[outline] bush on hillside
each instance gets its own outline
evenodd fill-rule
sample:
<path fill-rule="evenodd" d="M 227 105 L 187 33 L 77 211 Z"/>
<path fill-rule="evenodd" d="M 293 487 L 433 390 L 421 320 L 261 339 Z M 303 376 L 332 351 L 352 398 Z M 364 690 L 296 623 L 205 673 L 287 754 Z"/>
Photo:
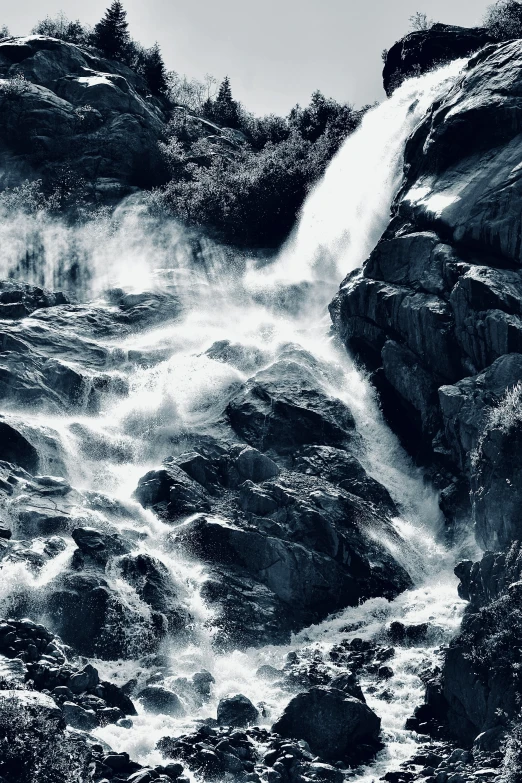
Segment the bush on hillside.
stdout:
<path fill-rule="evenodd" d="M 77 44 L 86 44 L 91 33 L 89 29 L 81 24 L 78 19 L 73 21 L 68 18 L 62 10 L 54 17 L 45 16 L 45 19 L 38 21 L 31 31 L 32 34 L 52 37 L 72 43 Z"/>
<path fill-rule="evenodd" d="M 522 37 L 522 3 L 518 0 L 498 0 L 488 8 L 483 24 L 487 27 L 497 40 L 507 40 Z"/>
<path fill-rule="evenodd" d="M 220 239 L 239 245 L 278 246 L 290 232 L 309 189 L 323 173 L 328 163 L 348 134 L 357 128 L 364 111 L 358 112 L 348 105 L 342 105 L 316 92 L 307 108 L 296 106 L 285 119 L 272 116 L 258 119 L 245 112 L 240 104 L 233 102 L 229 81 L 225 90 L 220 90 L 222 102 L 233 106 L 233 125 L 223 128 L 183 111 L 175 111 L 161 149 L 172 178 L 164 189 L 153 194 L 153 203 L 187 224 L 211 229 Z M 211 117 L 224 116 L 230 121 L 230 114 L 219 115 L 216 111 Z"/>

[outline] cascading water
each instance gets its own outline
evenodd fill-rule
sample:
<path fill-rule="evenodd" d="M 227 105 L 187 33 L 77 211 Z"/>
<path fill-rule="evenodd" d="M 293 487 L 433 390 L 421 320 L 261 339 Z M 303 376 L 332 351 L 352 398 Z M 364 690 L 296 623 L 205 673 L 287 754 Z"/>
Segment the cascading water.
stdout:
<path fill-rule="evenodd" d="M 342 639 L 355 637 L 380 639 L 391 620 L 430 624 L 430 633 L 422 645 L 402 648 L 395 657 L 388 701 L 378 698 L 375 676 L 361 682 L 369 704 L 381 716 L 385 749 L 371 767 L 360 771 L 358 779 L 367 780 L 394 769 L 413 752 L 417 738 L 403 726 L 422 697 L 421 669 L 458 627 L 461 608 L 450 573 L 453 557 L 437 540 L 440 524 L 437 497 L 418 474 L 383 421 L 370 386 L 329 332 L 326 306 L 343 276 L 363 263 L 387 224 L 392 199 L 400 183 L 404 143 L 431 105 L 456 80 L 462 63 L 456 63 L 406 83 L 387 101 L 367 114 L 360 128 L 346 142 L 306 202 L 295 234 L 275 261 L 262 267 L 243 260 L 231 261 L 209 246 L 195 262 L 182 241 L 181 229 L 170 223 L 155 233 L 132 201 L 120 210 L 116 229 L 100 224 L 97 235 L 86 228 L 79 231 L 36 217 L 3 221 L 4 275 L 20 269 L 20 237 L 44 250 L 49 263 L 36 273 L 43 283 L 56 288 L 73 248 L 83 287 L 94 297 L 110 283 L 139 289 L 167 283 L 177 291 L 181 313 L 145 332 L 97 341 L 113 356 L 111 374 L 129 382 L 128 395 L 108 397 L 97 415 L 44 416 L 24 412 L 24 425 L 38 431 L 44 427 L 59 440 L 69 482 L 78 489 L 108 493 L 127 513 L 110 523 L 128 532 L 130 521 L 140 550 L 161 560 L 172 574 L 195 621 L 191 639 L 183 646 L 164 646 L 170 669 L 165 683 L 175 685 L 204 666 L 216 680 L 211 702 L 190 706 L 188 718 L 172 718 L 140 711 L 131 728 L 110 725 L 96 732 L 113 747 L 144 763 L 162 760 L 154 745 L 161 736 L 180 734 L 198 720 L 215 716 L 217 699 L 231 691 L 266 704 L 266 725 L 270 725 L 291 697 L 287 690 L 254 676 L 260 664 L 281 667 L 289 650 L 326 652 Z M 289 646 L 275 646 L 218 654 L 212 649 L 212 612 L 199 597 L 206 569 L 172 553 L 167 540 L 172 529 L 130 498 L 139 478 L 168 455 L 170 440 L 181 432 L 211 430 L 239 384 L 260 368 L 272 364 L 290 345 L 312 357 L 317 385 L 349 406 L 362 437 L 360 460 L 368 472 L 388 488 L 402 515 L 393 522 L 398 536 L 387 544 L 417 585 L 392 602 L 377 597 L 297 634 Z M 71 555 L 71 546 L 35 578 L 19 563 L 5 566 L 1 600 L 4 608 L 19 594 L 40 593 Z M 152 672 L 136 654 L 136 661 L 97 662 L 101 673 L 123 683 L 132 677 L 143 682 Z M 212 358 L 207 352 L 212 345 L 225 340 L 241 347 L 244 360 L 242 370 Z M 148 610 L 114 568 L 106 575 L 111 587 L 142 613 Z M 103 513 L 72 506 L 69 512 L 84 524 L 104 527 Z"/>

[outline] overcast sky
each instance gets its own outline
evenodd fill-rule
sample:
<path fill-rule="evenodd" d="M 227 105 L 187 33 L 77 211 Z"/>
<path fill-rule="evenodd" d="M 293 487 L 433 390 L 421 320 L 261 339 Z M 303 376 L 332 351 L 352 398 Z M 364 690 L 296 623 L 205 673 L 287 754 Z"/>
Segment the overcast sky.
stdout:
<path fill-rule="evenodd" d="M 410 16 L 417 10 L 423 11 L 436 21 L 471 26 L 480 22 L 491 0 L 254 0 L 123 0 L 128 16 L 131 35 L 147 47 L 159 41 L 168 68 L 200 79 L 208 72 L 220 79 L 229 74 L 234 96 L 255 113 L 287 113 L 295 103 L 305 104 L 314 90 L 319 89 L 327 95 L 359 105 L 382 99 L 381 72 L 381 52 L 408 31 Z M 70 17 L 93 25 L 101 16 L 111 0 L 8 0 L 0 0 L 0 23 L 8 25 L 12 34 L 27 34 L 36 21 L 62 10 Z"/>

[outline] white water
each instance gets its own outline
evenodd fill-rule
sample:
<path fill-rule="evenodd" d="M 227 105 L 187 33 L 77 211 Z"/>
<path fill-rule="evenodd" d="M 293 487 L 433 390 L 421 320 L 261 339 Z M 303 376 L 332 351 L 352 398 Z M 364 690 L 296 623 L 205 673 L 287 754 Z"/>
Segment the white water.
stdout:
<path fill-rule="evenodd" d="M 296 233 L 276 261 L 260 269 L 253 263 L 232 265 L 210 246 L 204 254 L 204 268 L 193 263 L 177 226 L 169 225 L 154 233 L 140 210 L 131 205 L 121 210 L 115 229 L 102 224 L 97 236 L 85 228 L 76 233 L 41 216 L 25 218 L 16 235 L 16 226 L 6 220 L 1 230 L 9 270 L 16 267 L 19 250 L 11 244 L 14 236 L 37 239 L 48 259 L 40 275 L 42 282 L 56 286 L 73 243 L 77 254 L 90 269 L 89 290 L 99 292 L 110 282 L 139 290 L 165 279 L 173 281 L 184 304 L 183 317 L 145 332 L 104 343 L 126 357 L 133 350 L 151 356 L 160 349 L 164 360 L 146 369 L 127 362 L 117 369 L 130 379 L 129 396 L 108 400 L 99 416 L 45 417 L 45 426 L 53 430 L 64 451 L 68 477 L 75 487 L 107 493 L 119 502 L 125 513 L 110 519 L 110 524 L 127 530 L 131 526 L 145 535 L 138 546 L 163 561 L 184 591 L 185 599 L 195 618 L 194 641 L 182 649 L 166 645 L 164 652 L 170 659 L 170 673 L 165 683 L 179 689 L 179 679 L 206 667 L 217 679 L 211 702 L 199 708 L 187 702 L 189 722 L 140 712 L 131 730 L 109 725 L 97 733 L 118 751 L 126 750 L 140 762 L 161 762 L 154 743 L 165 734 L 179 734 L 200 718 L 214 717 L 218 699 L 228 693 L 242 693 L 267 707 L 266 725 L 270 725 L 285 706 L 291 694 L 256 678 L 255 671 L 264 662 L 280 668 L 289 649 L 327 650 L 338 641 L 355 637 L 382 639 L 385 628 L 394 618 L 417 623 L 428 619 L 435 630 L 424 647 L 400 648 L 391 663 L 395 675 L 386 685 L 394 694 L 390 703 L 368 693 L 374 682 L 362 682 L 369 703 L 381 717 L 386 748 L 371 769 L 361 770 L 358 780 L 369 780 L 391 770 L 410 756 L 417 740 L 403 725 L 421 699 L 423 690 L 418 674 L 425 662 L 433 663 L 437 648 L 451 637 L 459 622 L 461 608 L 451 570 L 453 556 L 437 540 L 440 524 L 437 497 L 423 482 L 384 423 L 369 384 L 330 334 L 326 306 L 345 274 L 361 265 L 388 223 L 391 202 L 400 182 L 404 143 L 434 100 L 458 77 L 459 62 L 406 83 L 388 101 L 367 114 L 360 129 L 347 140 L 306 203 Z M 221 413 L 240 382 L 290 349 L 290 345 L 314 371 L 318 384 L 350 405 L 364 442 L 360 457 L 367 471 L 387 487 L 402 511 L 395 524 L 399 538 L 388 543 L 415 580 L 416 587 L 392 602 L 377 598 L 300 633 L 288 647 L 270 647 L 218 656 L 212 649 L 212 614 L 198 594 L 206 575 L 203 568 L 170 554 L 166 535 L 172 530 L 130 499 L 139 477 L 169 454 L 171 439 L 182 431 L 219 431 Z M 54 571 L 33 577 L 18 564 L 4 568 L 4 602 L 17 590 L 42 590 Z M 240 345 L 252 368 L 242 371 L 208 357 L 204 352 L 219 339 Z M 154 671 L 137 662 L 98 662 L 101 674 L 123 682 L 135 675 L 142 682 Z M 81 448 L 84 435 L 78 424 L 100 442 L 125 450 L 126 460 L 98 459 Z M 139 600 L 114 571 L 108 575 L 114 589 L 139 608 Z M 88 524 L 106 526 L 102 512 L 89 512 Z M 27 426 L 40 427 L 44 422 L 41 416 L 23 414 Z M 71 553 L 61 554 L 59 566 Z"/>

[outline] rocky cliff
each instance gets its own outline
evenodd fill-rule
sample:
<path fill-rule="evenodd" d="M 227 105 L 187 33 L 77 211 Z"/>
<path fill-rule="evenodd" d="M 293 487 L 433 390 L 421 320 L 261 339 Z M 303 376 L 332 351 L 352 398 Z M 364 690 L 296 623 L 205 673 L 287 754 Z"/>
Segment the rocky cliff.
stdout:
<path fill-rule="evenodd" d="M 157 184 L 161 178 L 157 141 L 160 137 L 166 120 L 165 105 L 151 95 L 144 81 L 129 68 L 114 61 L 105 59 L 82 47 L 44 36 L 4 39 L 0 43 L 0 102 L 2 117 L 0 128 L 2 169 L 2 187 L 17 184 L 20 179 L 37 175 L 52 176 L 54 167 L 68 165 L 101 198 L 120 198 L 133 187 Z"/>
<path fill-rule="evenodd" d="M 404 182 L 394 202 L 390 224 L 365 265 L 345 278 L 330 310 L 337 333 L 370 374 L 377 389 L 385 415 L 414 456 L 430 469 L 441 489 L 441 506 L 451 527 L 460 522 L 465 532 L 472 523 L 477 542 L 488 551 L 480 562 L 459 564 L 460 596 L 469 602 L 460 633 L 449 646 L 442 672 L 427 684 L 426 703 L 411 725 L 424 732 L 432 721 L 473 751 L 456 765 L 440 766 L 441 774 L 473 775 L 473 765 L 494 756 L 505 759 L 511 774 L 519 773 L 520 750 L 513 722 L 519 720 L 521 685 L 518 678 L 520 637 L 520 553 L 522 494 L 520 481 L 522 346 L 522 246 L 520 158 L 522 151 L 522 45 L 520 41 L 486 45 L 465 64 L 460 78 L 443 100 L 437 102 L 409 140 L 405 151 Z M 442 36 L 456 57 L 485 39 L 481 30 L 448 37 L 446 30 L 410 35 L 391 50 L 385 75 L 389 87 L 392 63 L 407 76 L 420 64 L 419 51 L 435 62 Z"/>
<path fill-rule="evenodd" d="M 518 162 L 522 146 L 522 106 L 520 96 L 522 81 L 522 48 L 519 41 L 487 46 L 466 64 L 456 85 L 440 104 L 436 104 L 406 145 L 404 183 L 395 201 L 391 223 L 362 270 L 349 274 L 331 308 L 335 326 L 342 339 L 371 373 L 380 392 L 383 409 L 411 451 L 422 460 L 435 463 L 441 471 L 447 512 L 456 514 L 458 491 L 466 507 L 466 493 L 472 489 L 471 502 L 479 541 L 486 547 L 503 546 L 520 535 L 517 445 L 518 428 L 513 424 L 502 438 L 496 426 L 484 433 L 492 410 L 522 377 L 522 305 L 520 185 Z M 478 471 L 473 468 L 477 449 L 483 454 Z M 499 481 L 503 488 L 503 505 L 498 506 Z"/>

